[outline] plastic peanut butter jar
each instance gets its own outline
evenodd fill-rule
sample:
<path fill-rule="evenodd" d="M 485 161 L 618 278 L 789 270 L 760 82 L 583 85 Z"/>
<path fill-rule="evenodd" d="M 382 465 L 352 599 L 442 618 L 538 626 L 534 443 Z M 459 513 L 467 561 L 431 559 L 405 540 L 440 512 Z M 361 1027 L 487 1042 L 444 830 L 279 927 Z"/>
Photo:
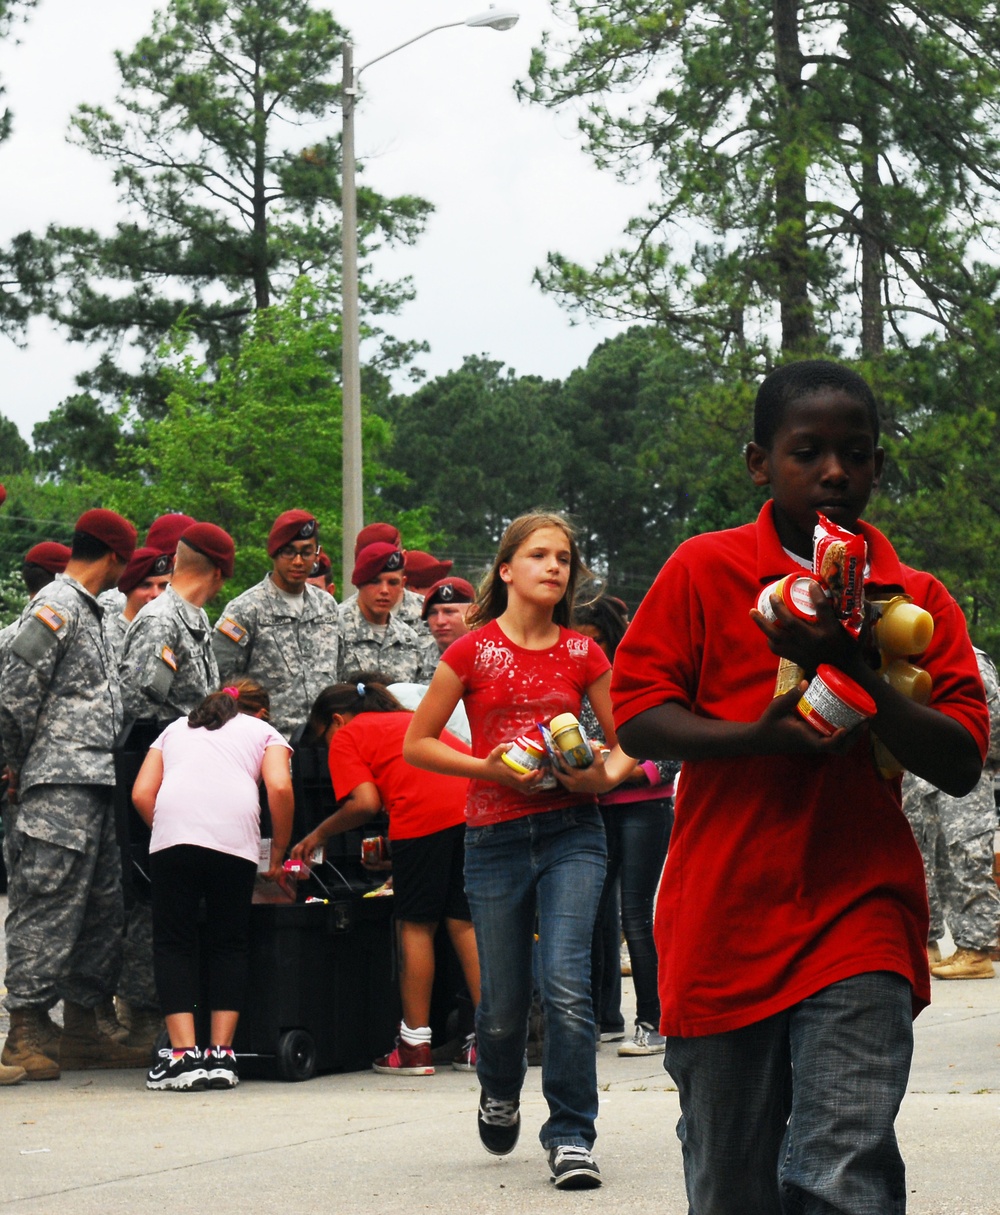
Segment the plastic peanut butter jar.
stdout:
<path fill-rule="evenodd" d="M 549 725 L 553 741 L 567 763 L 572 767 L 580 769 L 588 767 L 594 762 L 594 753 L 589 741 L 583 734 L 578 720 L 573 713 L 564 713 L 553 717 Z"/>
<path fill-rule="evenodd" d="M 876 707 L 874 700 L 860 685 L 835 667 L 824 664 L 818 667 L 816 674 L 796 706 L 798 712 L 815 729 L 823 735 L 830 736 L 840 729 L 848 730 L 860 722 L 875 715 Z"/>

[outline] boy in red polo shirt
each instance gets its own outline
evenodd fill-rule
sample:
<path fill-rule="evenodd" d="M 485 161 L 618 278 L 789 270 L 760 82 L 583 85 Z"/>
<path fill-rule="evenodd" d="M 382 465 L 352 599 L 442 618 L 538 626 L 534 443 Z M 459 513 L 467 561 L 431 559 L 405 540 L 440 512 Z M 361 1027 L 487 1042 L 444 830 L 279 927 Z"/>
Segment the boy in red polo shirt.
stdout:
<path fill-rule="evenodd" d="M 755 484 L 772 492 L 755 524 L 693 538 L 676 549 L 647 595 L 616 655 L 612 691 L 619 740 L 631 755 L 684 761 L 656 919 L 665 1066 L 678 1086 L 686 1183 L 692 1215 L 900 1215 L 905 1209 L 904 1169 L 892 1126 L 909 1077 L 913 1015 L 929 1001 L 926 897 L 920 855 L 900 807 L 899 779 L 883 779 L 873 762 L 867 725 L 826 739 L 795 712 L 800 689 L 772 699 L 779 656 L 791 660 L 811 675 L 825 662 L 855 679 L 876 702 L 871 728 L 905 767 L 957 796 L 976 784 L 988 744 L 988 718 L 982 686 L 961 610 L 936 578 L 901 564 L 886 537 L 860 519 L 884 463 L 875 399 L 862 377 L 834 363 L 817 360 L 784 365 L 761 384 L 746 462 Z M 873 670 L 871 648 L 846 630 L 815 587 L 816 623 L 798 619 L 772 596 L 773 625 L 753 610 L 762 587 L 811 563 L 816 512 L 867 541 L 866 594 L 873 599 L 904 592 L 933 614 L 935 635 L 920 661 L 934 679 L 928 706 L 904 698 Z"/>

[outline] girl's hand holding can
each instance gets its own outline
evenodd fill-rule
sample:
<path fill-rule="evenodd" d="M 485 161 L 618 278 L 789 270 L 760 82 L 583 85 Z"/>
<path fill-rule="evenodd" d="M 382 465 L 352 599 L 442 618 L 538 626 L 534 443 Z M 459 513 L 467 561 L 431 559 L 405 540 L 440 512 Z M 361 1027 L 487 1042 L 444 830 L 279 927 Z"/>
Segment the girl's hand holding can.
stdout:
<path fill-rule="evenodd" d="M 502 743 L 495 747 L 482 761 L 483 773 L 480 779 L 492 781 L 519 790 L 523 793 L 529 794 L 537 791 L 545 775 L 544 771 L 540 769 L 524 773 L 519 772 L 507 765 L 502 758 L 512 743 Z"/>
<path fill-rule="evenodd" d="M 608 792 L 622 782 L 634 768 L 635 762 L 617 745 L 608 752 L 595 748 L 594 761 L 587 768 L 579 769 L 571 767 L 558 758 L 553 761 L 553 770 L 560 783 L 571 792 L 600 795 Z"/>

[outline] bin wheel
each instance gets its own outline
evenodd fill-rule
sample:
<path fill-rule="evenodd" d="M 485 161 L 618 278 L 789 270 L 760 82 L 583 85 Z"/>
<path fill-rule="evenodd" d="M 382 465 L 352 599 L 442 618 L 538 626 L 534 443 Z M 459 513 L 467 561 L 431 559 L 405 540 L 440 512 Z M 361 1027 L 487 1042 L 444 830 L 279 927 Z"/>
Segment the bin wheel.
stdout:
<path fill-rule="evenodd" d="M 283 1032 L 278 1041 L 276 1054 L 278 1073 L 282 1080 L 290 1082 L 299 1082 L 309 1080 L 316 1072 L 317 1060 L 316 1044 L 311 1034 L 300 1029 Z"/>

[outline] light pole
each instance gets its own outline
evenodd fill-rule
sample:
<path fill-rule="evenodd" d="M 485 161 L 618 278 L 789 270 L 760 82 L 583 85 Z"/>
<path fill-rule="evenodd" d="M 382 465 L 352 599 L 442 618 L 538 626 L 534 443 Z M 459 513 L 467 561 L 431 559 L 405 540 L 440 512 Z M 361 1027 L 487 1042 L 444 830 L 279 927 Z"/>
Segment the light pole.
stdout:
<path fill-rule="evenodd" d="M 354 130 L 354 114 L 360 75 L 368 67 L 438 30 L 462 25 L 504 31 L 513 27 L 520 16 L 515 10 L 492 6 L 463 20 L 441 24 L 424 31 L 355 69 L 353 65 L 353 44 L 347 40 L 343 45 L 342 160 L 342 409 L 343 527 L 342 576 L 345 587 L 354 563 L 354 540 L 363 523 L 363 500 L 358 279 L 356 168 Z"/>

